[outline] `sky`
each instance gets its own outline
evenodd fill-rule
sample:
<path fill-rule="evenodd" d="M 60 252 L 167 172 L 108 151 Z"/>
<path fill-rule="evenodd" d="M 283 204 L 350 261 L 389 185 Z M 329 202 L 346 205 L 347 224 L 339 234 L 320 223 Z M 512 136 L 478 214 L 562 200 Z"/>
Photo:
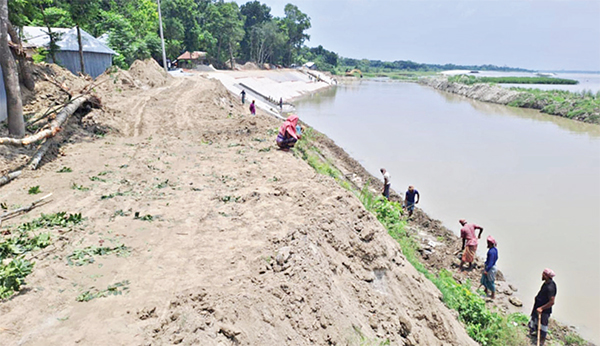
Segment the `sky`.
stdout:
<path fill-rule="evenodd" d="M 468 65 L 490 64 L 540 70 L 577 70 L 600 71 L 600 0 L 436 0 L 261 0 L 270 7 L 274 16 L 283 16 L 284 5 L 291 2 L 310 17 L 312 26 L 308 32 L 311 38 L 306 44 L 311 47 L 320 45 L 345 57 L 390 61 L 399 60 L 410 60 L 421 63 L 450 63 Z"/>

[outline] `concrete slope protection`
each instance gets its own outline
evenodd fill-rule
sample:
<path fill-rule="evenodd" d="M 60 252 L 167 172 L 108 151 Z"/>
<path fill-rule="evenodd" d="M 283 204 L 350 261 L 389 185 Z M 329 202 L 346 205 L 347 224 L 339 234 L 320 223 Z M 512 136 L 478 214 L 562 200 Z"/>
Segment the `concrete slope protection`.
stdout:
<path fill-rule="evenodd" d="M 358 345 L 388 341 L 393 345 L 477 345 L 440 299 L 441 293 L 408 263 L 396 243 L 353 194 L 340 187 L 332 178 L 320 175 L 290 152 L 277 151 L 273 142 L 281 121 L 262 113 L 252 117 L 221 83 L 198 76 L 160 79 L 160 72 L 137 70 L 104 76 L 111 81 L 97 88 L 105 109 L 91 111 L 82 121 L 92 127 L 110 130 L 104 137 L 82 132 L 60 148 L 60 155 L 0 189 L 0 200 L 25 206 L 32 198 L 26 191 L 35 184 L 43 192 L 53 193 L 53 201 L 3 225 L 6 230 L 40 215 L 55 212 L 82 213 L 84 220 L 81 226 L 67 233 L 52 232 L 53 247 L 37 255 L 33 273 L 26 278 L 27 288 L 0 305 L 0 340 L 6 345 L 117 345 Z M 96 255 L 91 262 L 72 266 L 68 260 L 85 248 L 126 245 L 127 255 Z M 106 291 L 121 294 L 93 294 Z M 76 120 L 68 126 L 81 126 Z M 157 68 L 149 63 L 144 69 Z"/>

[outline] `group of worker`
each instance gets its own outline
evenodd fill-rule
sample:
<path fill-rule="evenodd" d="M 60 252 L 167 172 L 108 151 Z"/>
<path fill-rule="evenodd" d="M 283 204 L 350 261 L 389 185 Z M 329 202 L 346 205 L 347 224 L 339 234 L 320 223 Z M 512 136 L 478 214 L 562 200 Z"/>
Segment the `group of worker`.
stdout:
<path fill-rule="evenodd" d="M 554 304 L 557 290 L 556 284 L 553 280 L 555 273 L 551 269 L 545 268 L 542 274 L 542 278 L 543 284 L 535 299 L 528 327 L 532 336 L 538 335 L 538 345 L 544 345 L 547 335 L 549 318 L 552 312 L 552 307 Z M 460 236 L 462 240 L 462 255 L 459 269 L 463 272 L 465 263 L 467 264 L 467 270 L 472 269 L 475 258 L 479 240 L 483 232 L 483 227 L 473 223 L 469 223 L 464 219 L 460 219 L 459 222 L 462 227 L 460 231 Z M 485 264 L 481 276 L 480 283 L 484 288 L 484 294 L 494 300 L 496 291 L 495 282 L 497 270 L 496 264 L 498 259 L 497 241 L 490 234 L 487 238 L 487 252 Z M 420 196 L 419 192 L 411 184 L 406 192 L 403 205 L 403 209 L 408 210 L 408 219 L 412 216 L 415 205 L 419 202 Z M 382 194 L 386 199 L 390 200 L 391 176 L 385 168 L 379 169 L 383 175 L 384 183 Z M 475 231 L 479 231 L 477 235 Z"/>
<path fill-rule="evenodd" d="M 249 107 L 249 112 L 250 110 L 251 115 L 256 115 L 256 105 L 255 100 L 252 100 L 252 101 Z M 241 100 L 242 104 L 245 104 L 246 97 L 246 93 L 245 90 L 242 90 L 240 94 L 241 96 Z M 281 112 L 283 109 L 283 100 L 281 97 L 278 104 Z"/>
<path fill-rule="evenodd" d="M 538 345 L 544 345 L 547 336 L 549 319 L 555 300 L 557 289 L 554 280 L 555 272 L 547 268 L 542 273 L 543 284 L 535 299 L 528 326 L 532 336 L 538 335 Z M 460 219 L 461 228 L 460 235 L 462 241 L 460 270 L 463 271 L 466 262 L 468 270 L 472 269 L 476 256 L 478 242 L 483 232 L 483 227 L 473 223 L 469 223 L 464 219 Z M 484 294 L 494 300 L 496 289 L 495 284 L 497 269 L 496 264 L 499 258 L 496 240 L 490 235 L 486 238 L 488 250 L 485 263 L 479 283 L 484 287 Z M 276 140 L 277 145 L 284 150 L 291 148 L 301 137 L 301 129 L 298 123 L 298 116 L 292 113 L 280 127 Z M 413 214 L 415 205 L 419 203 L 420 194 L 411 184 L 405 194 L 402 208 L 408 211 L 409 219 Z M 391 174 L 384 168 L 379 169 L 383 175 L 384 183 L 382 194 L 386 199 L 390 200 Z"/>

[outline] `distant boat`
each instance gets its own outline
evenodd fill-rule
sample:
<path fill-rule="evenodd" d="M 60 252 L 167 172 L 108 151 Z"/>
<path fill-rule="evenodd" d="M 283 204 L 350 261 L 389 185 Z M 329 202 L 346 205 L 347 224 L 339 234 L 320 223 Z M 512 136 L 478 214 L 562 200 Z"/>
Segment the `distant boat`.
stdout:
<path fill-rule="evenodd" d="M 472 74 L 475 74 L 480 72 L 478 71 L 474 70 L 469 72 Z"/>
<path fill-rule="evenodd" d="M 537 73 L 536 75 L 540 77 L 547 77 L 551 78 L 557 76 L 553 73 Z"/>

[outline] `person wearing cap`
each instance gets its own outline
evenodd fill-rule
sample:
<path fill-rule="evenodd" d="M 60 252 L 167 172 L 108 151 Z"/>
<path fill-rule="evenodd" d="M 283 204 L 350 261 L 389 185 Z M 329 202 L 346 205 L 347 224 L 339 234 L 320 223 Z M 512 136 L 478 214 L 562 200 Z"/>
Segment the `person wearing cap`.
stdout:
<path fill-rule="evenodd" d="M 462 219 L 458 221 L 463 226 L 460 231 L 462 240 L 462 248 L 463 254 L 461 260 L 460 269 L 463 270 L 463 266 L 465 262 L 469 264 L 468 269 L 471 269 L 472 264 L 475 258 L 478 244 L 478 239 L 480 239 L 483 231 L 482 227 L 472 223 L 467 223 L 466 219 Z M 479 230 L 478 236 L 475 236 L 475 230 Z"/>
<path fill-rule="evenodd" d="M 550 268 L 545 268 L 542 274 L 542 279 L 543 283 L 540 290 L 535 298 L 530 320 L 529 325 L 530 333 L 533 335 L 537 335 L 538 319 L 541 319 L 540 336 L 540 345 L 544 345 L 548 330 L 548 326 L 549 318 L 552 312 L 552 307 L 554 304 L 557 291 L 556 283 L 553 281 L 553 277 L 555 277 L 555 273 Z"/>
<path fill-rule="evenodd" d="M 486 259 L 485 266 L 480 282 L 484 287 L 485 294 L 488 295 L 488 289 L 491 293 L 490 298 L 495 299 L 495 277 L 497 272 L 496 263 L 498 259 L 498 252 L 496 246 L 497 244 L 494 238 L 491 235 L 487 237 L 487 246 L 488 250 Z"/>

